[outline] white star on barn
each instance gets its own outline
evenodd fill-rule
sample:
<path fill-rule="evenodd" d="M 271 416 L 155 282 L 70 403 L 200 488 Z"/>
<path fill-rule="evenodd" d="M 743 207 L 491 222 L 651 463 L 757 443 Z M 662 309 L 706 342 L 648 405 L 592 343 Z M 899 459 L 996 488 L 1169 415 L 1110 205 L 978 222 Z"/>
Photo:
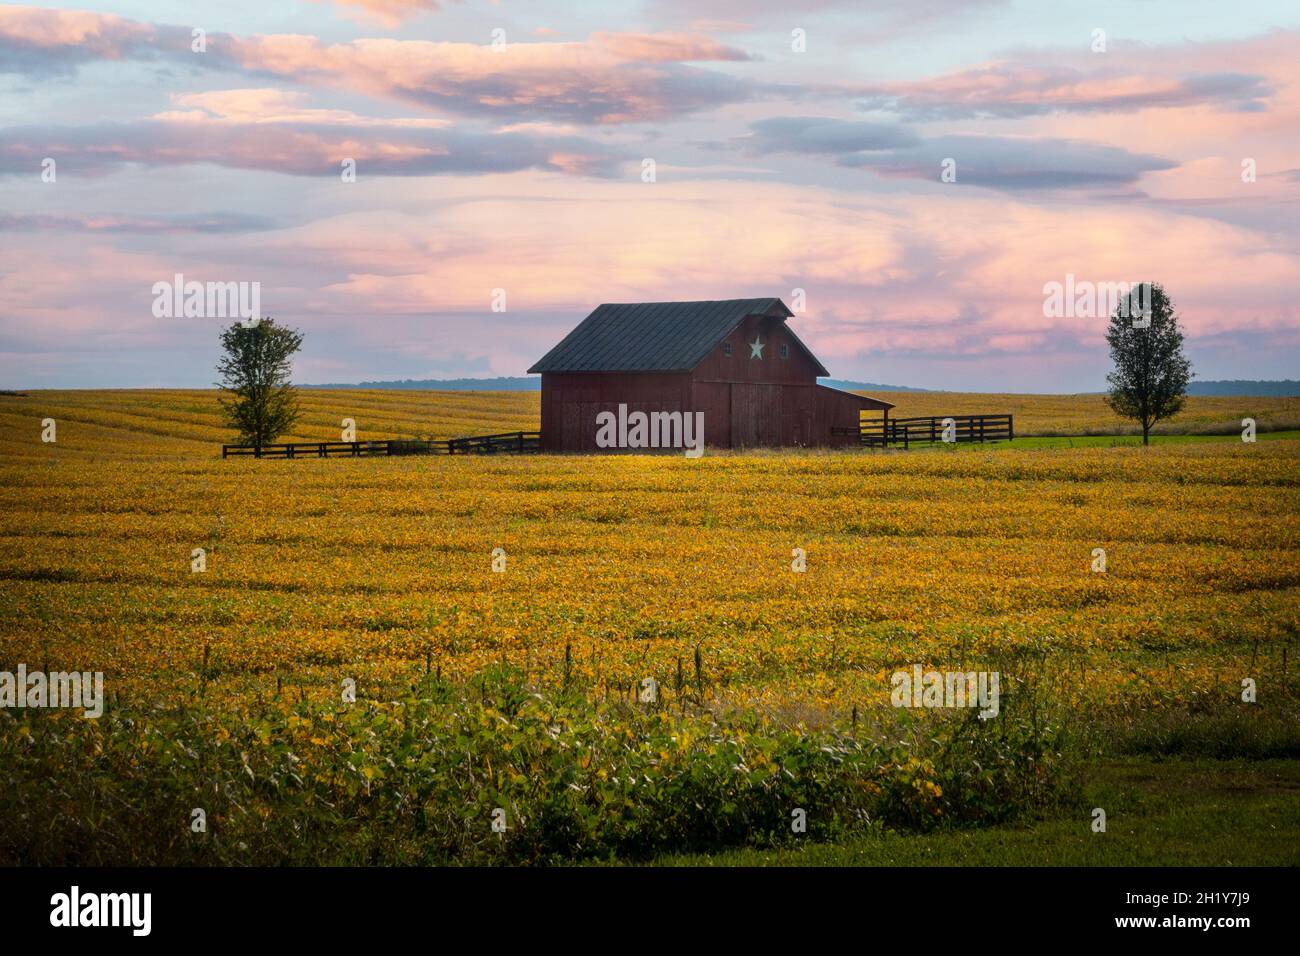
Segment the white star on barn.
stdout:
<path fill-rule="evenodd" d="M 761 341 L 760 337 L 756 334 L 756 337 L 753 343 L 750 343 L 751 351 L 751 358 L 755 358 L 762 359 L 762 352 L 764 345 Z"/>

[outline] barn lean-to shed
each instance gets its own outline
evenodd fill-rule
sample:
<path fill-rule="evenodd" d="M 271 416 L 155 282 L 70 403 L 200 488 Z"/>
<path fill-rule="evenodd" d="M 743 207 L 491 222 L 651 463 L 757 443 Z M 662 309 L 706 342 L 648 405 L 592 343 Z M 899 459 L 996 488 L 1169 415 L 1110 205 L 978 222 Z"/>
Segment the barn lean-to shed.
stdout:
<path fill-rule="evenodd" d="M 703 412 L 705 446 L 725 448 L 856 445 L 861 411 L 879 411 L 886 419 L 893 404 L 820 385 L 815 380 L 830 373 L 785 323 L 793 315 L 779 298 L 600 305 L 528 371 L 542 376 L 541 438 L 543 451 L 597 451 L 597 416 L 626 404 L 628 412 Z"/>

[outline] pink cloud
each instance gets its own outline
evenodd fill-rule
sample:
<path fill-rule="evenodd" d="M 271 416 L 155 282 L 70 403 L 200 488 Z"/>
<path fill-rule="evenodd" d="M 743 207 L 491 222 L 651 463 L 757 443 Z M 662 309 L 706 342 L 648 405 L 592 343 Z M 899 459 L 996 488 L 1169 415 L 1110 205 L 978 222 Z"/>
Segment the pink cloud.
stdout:
<path fill-rule="evenodd" d="M 35 49 L 51 49 L 76 45 L 85 48 L 87 53 L 108 59 L 118 58 L 133 42 L 150 40 L 156 33 L 151 26 L 131 21 L 116 15 L 15 6 L 0 9 L 0 34 L 11 42 L 27 44 Z"/>
<path fill-rule="evenodd" d="M 449 120 L 429 118 L 370 118 L 349 111 L 309 108 L 302 105 L 307 98 L 305 93 L 268 88 L 236 89 L 171 95 L 172 104 L 182 108 L 156 113 L 152 119 L 170 122 L 211 122 L 221 120 L 245 123 L 280 124 L 344 125 L 354 127 L 439 129 L 452 125 Z"/>
<path fill-rule="evenodd" d="M 1214 103 L 1226 108 L 1237 109 L 1258 104 L 1273 92 L 1262 76 L 1236 73 L 1195 74 L 1176 77 L 1153 76 L 1146 73 L 1117 73 L 1109 65 L 1087 70 L 1063 66 L 1044 67 L 1001 62 L 920 81 L 886 84 L 865 89 L 861 104 L 864 109 L 895 111 L 911 118 L 936 119 L 988 116 L 1010 117 L 1035 115 L 1057 111 L 1121 111 Z"/>
<path fill-rule="evenodd" d="M 120 60 L 151 56 L 164 33 L 156 27 L 109 14 L 21 7 L 0 7 L 0 67 L 9 72 L 26 72 L 34 74 L 67 72 L 78 64 L 95 60 Z M 181 29 L 172 27 L 167 36 L 180 42 Z"/>
<path fill-rule="evenodd" d="M 139 215 L 123 214 L 67 215 L 49 213 L 33 214 L 0 213 L 0 231 L 42 232 L 54 230 L 72 232 L 138 234 L 142 235 L 213 234 L 239 233 L 273 228 L 272 221 L 264 217 L 238 214 L 185 215 Z"/>
<path fill-rule="evenodd" d="M 674 35 L 659 37 L 642 34 L 597 34 L 586 42 L 509 42 L 500 50 L 488 45 L 378 39 L 363 39 L 331 44 L 309 37 L 278 35 L 233 40 L 228 57 L 242 69 L 328 86 L 352 88 L 461 113 L 611 123 L 654 120 L 736 101 L 748 95 L 742 83 L 726 76 L 683 65 L 686 60 L 748 58 L 741 52 L 706 40 Z"/>
<path fill-rule="evenodd" d="M 598 33 L 584 42 L 508 42 L 501 48 L 480 44 L 370 38 L 334 43 L 303 35 L 281 34 L 245 36 L 208 33 L 206 53 L 191 53 L 188 28 L 141 24 L 108 15 L 76 14 L 22 7 L 0 10 L 0 51 L 22 72 L 64 70 L 87 60 L 168 57 L 201 67 L 238 69 L 252 74 L 370 93 L 464 114 L 609 124 L 663 119 L 746 99 L 751 88 L 730 76 L 686 64 L 697 61 L 747 60 L 745 52 L 690 34 Z"/>
<path fill-rule="evenodd" d="M 1121 39 L 1113 40 L 1104 54 L 1083 49 L 1022 49 L 996 61 L 942 75 L 858 88 L 864 109 L 885 110 L 927 120 L 979 117 L 1027 117 L 1060 113 L 1113 115 L 1131 111 L 1208 107 L 1222 113 L 1241 111 L 1264 112 L 1275 106 L 1295 80 L 1294 51 L 1300 36 L 1296 31 L 1276 30 L 1258 36 L 1207 43 L 1181 43 L 1154 46 Z"/>
<path fill-rule="evenodd" d="M 299 108 L 295 97 L 263 96 L 264 91 L 227 91 L 214 96 L 178 97 L 178 103 L 202 108 L 162 112 L 147 122 L 88 126 L 9 128 L 0 144 L 0 159 L 8 169 L 38 169 L 46 156 L 55 160 L 62 174 L 94 176 L 131 164 L 155 167 L 210 163 L 227 167 L 298 175 L 339 177 L 343 160 L 354 160 L 358 176 L 502 173 L 531 168 L 580 175 L 614 175 L 622 161 L 606 146 L 576 137 L 482 132 L 452 128 L 442 121 L 353 119 L 347 112 Z M 259 105 L 273 110 L 270 116 L 252 119 L 246 112 Z"/>
<path fill-rule="evenodd" d="M 704 36 L 678 33 L 594 33 L 589 42 L 601 46 L 617 57 L 627 61 L 650 62 L 720 61 L 726 60 L 737 61 L 750 60 L 750 56 L 742 50 L 719 43 Z"/>
<path fill-rule="evenodd" d="M 356 8 L 363 17 L 368 17 L 391 26 L 423 13 L 437 11 L 443 7 L 443 3 L 438 0 L 313 0 L 313 2 L 330 2 L 345 8 Z"/>

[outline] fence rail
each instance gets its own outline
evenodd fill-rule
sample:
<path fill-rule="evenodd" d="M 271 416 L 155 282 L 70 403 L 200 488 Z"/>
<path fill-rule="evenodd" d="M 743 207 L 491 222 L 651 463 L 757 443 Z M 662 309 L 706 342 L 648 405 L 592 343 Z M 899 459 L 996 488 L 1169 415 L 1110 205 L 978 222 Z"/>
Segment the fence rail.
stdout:
<path fill-rule="evenodd" d="M 493 454 L 497 453 L 520 454 L 539 453 L 541 449 L 541 432 L 520 432 L 458 438 L 448 440 L 448 454 Z"/>
<path fill-rule="evenodd" d="M 541 432 L 521 432 L 438 440 L 404 439 L 344 442 L 299 442 L 258 445 L 222 445 L 222 457 L 283 458 L 287 459 L 310 458 L 457 454 L 533 454 L 541 452 Z"/>
<path fill-rule="evenodd" d="M 912 443 L 936 443 L 945 441 L 945 422 L 951 419 L 952 425 L 949 440 L 960 443 L 1010 440 L 1014 438 L 1013 415 L 971 415 L 919 417 L 861 422 L 856 432 L 861 444 L 870 447 L 884 447 L 902 444 L 906 449 Z M 842 436 L 855 434 L 852 428 L 838 428 L 834 433 Z"/>

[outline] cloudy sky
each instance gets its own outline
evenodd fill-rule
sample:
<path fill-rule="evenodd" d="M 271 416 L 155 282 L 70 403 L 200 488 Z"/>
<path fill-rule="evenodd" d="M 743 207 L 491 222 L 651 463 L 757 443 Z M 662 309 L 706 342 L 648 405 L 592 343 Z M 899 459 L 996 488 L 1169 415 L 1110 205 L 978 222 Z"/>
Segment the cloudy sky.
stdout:
<path fill-rule="evenodd" d="M 1297 378 L 1300 361 L 1300 3 L 1245 0 L 799 0 L 495 0 L 118 0 L 58 6 L 0 5 L 0 387 L 210 386 L 221 319 L 154 316 L 154 285 L 181 273 L 188 281 L 260 283 L 262 311 L 306 332 L 297 381 L 518 375 L 599 302 L 806 295 L 806 309 L 790 322 L 836 377 L 970 391 L 1098 391 L 1108 367 L 1103 318 L 1044 317 L 1045 282 L 1162 282 L 1182 316 L 1198 378 Z M 493 311 L 493 290 L 505 289 L 505 311 Z"/>

